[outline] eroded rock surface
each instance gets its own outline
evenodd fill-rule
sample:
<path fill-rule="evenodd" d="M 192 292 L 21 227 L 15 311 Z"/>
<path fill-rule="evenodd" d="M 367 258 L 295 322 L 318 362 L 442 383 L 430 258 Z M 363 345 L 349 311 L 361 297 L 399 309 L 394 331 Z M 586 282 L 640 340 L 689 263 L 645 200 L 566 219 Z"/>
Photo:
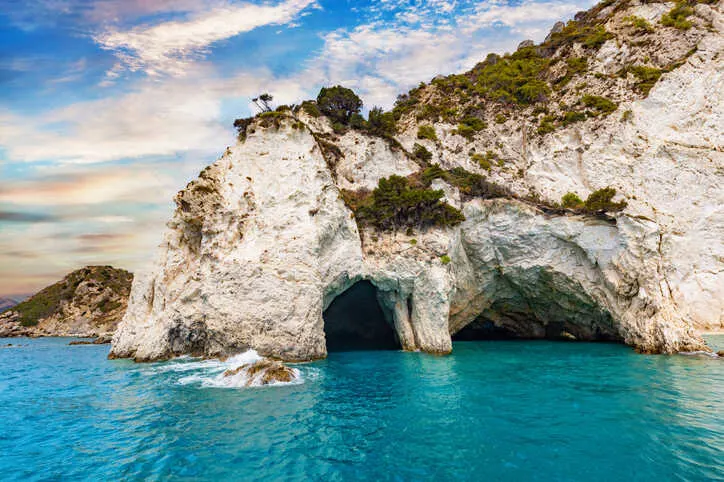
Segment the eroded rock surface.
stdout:
<path fill-rule="evenodd" d="M 127 313 L 114 338 L 111 356 L 153 360 L 184 354 L 219 356 L 255 349 L 261 354 L 287 360 L 310 360 L 326 356 L 323 312 L 336 297 L 363 279 L 377 288 L 377 298 L 403 349 L 448 354 L 452 336 L 472 324 L 487 324 L 524 337 L 622 341 L 648 354 L 707 349 L 694 328 L 722 328 L 724 304 L 724 166 L 722 133 L 724 97 L 722 18 L 719 5 L 698 5 L 694 28 L 682 35 L 669 29 L 652 37 L 650 46 L 669 41 L 670 47 L 659 53 L 661 63 L 685 59 L 656 82 L 648 96 L 632 92 L 625 82 L 616 80 L 617 110 L 608 116 L 598 116 L 539 135 L 527 121 L 534 107 L 492 122 L 473 138 L 464 138 L 444 119 L 433 122 L 438 140 L 418 140 L 415 112 L 402 117 L 396 143 L 356 131 L 334 136 L 327 118 L 313 118 L 301 111 L 273 126 L 254 124 L 243 141 L 230 149 L 176 197 L 177 207 L 154 266 L 135 280 Z M 462 167 L 508 186 L 519 197 L 530 194 L 557 201 L 569 190 L 585 194 L 610 185 L 626 196 L 627 210 L 607 218 L 541 210 L 534 203 L 511 199 L 470 199 L 439 178 L 433 187 L 444 190 L 447 201 L 463 210 L 466 220 L 454 228 L 388 232 L 361 230 L 339 194 L 341 189 L 370 189 L 389 174 L 410 175 L 420 168 L 409 154 L 417 142 L 425 145 L 443 168 Z M 589 65 L 592 88 L 613 88 L 601 79 L 639 53 L 634 45 L 612 39 L 603 44 Z M 627 34 L 622 20 L 632 12 L 655 21 L 668 9 L 655 3 L 616 11 L 606 25 L 622 39 Z M 482 152 L 498 145 L 499 166 L 485 169 L 471 161 L 471 152 Z M 339 150 L 331 154 L 327 141 Z"/>

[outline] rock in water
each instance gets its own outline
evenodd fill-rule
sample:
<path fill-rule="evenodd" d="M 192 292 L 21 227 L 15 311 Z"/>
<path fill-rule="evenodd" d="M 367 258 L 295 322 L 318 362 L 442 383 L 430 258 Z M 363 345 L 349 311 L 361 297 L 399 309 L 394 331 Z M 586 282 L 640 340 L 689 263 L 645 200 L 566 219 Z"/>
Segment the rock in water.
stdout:
<path fill-rule="evenodd" d="M 93 344 L 110 344 L 112 341 L 112 334 L 105 334 L 100 336 L 93 341 Z"/>
<path fill-rule="evenodd" d="M 263 359 L 253 363 L 245 364 L 233 369 L 225 371 L 223 376 L 227 378 L 242 375 L 246 378 L 245 386 L 266 385 L 277 383 L 289 383 L 297 378 L 295 371 L 278 361 Z"/>
<path fill-rule="evenodd" d="M 128 311 L 114 338 L 111 356 L 153 361 L 183 354 L 221 356 L 249 349 L 282 360 L 313 360 L 327 355 L 323 313 L 337 297 L 361 280 L 371 281 L 384 316 L 402 349 L 446 354 L 452 350 L 451 336 L 480 319 L 523 338 L 555 338 L 564 330 L 579 340 L 621 340 L 645 353 L 707 350 L 695 327 L 718 328 L 724 308 L 724 168 L 722 128 L 724 124 L 724 22 L 720 5 L 697 4 L 686 32 L 659 24 L 665 4 L 618 4 L 594 7 L 569 28 L 558 25 L 547 43 L 513 57 L 494 56 L 465 78 L 478 83 L 519 61 L 536 71 L 527 89 L 469 100 L 468 96 L 487 95 L 454 88 L 462 76 L 446 77 L 411 91 L 400 106 L 394 142 L 355 128 L 336 134 L 329 119 L 304 109 L 266 114 L 240 123 L 240 141 L 176 196 L 176 209 L 154 266 L 135 279 Z M 393 174 L 441 191 L 449 209 L 460 209 L 466 220 L 455 227 L 404 226 L 388 232 L 357 224 L 353 211 L 359 200 Z M 585 196 L 609 187 L 619 196 L 608 216 L 600 203 L 566 209 L 556 206 L 568 192 Z M 647 42 L 641 42 L 631 15 L 648 19 Z M 451 104 L 469 117 L 442 118 L 442 106 Z"/>

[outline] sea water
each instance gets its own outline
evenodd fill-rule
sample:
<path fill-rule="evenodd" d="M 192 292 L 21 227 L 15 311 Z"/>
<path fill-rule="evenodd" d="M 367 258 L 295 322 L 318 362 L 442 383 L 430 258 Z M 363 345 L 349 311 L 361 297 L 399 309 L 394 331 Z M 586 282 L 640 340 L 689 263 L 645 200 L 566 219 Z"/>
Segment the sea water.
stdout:
<path fill-rule="evenodd" d="M 393 480 L 690 481 L 724 480 L 724 360 L 703 355 L 643 356 L 621 345 L 541 342 L 456 342 L 453 355 L 443 357 L 394 351 L 333 353 L 327 360 L 296 366 L 301 378 L 295 384 L 248 388 L 225 385 L 221 375 L 231 365 L 255 359 L 252 352 L 225 363 L 187 359 L 147 365 L 107 360 L 108 346 L 68 346 L 65 339 L 0 340 L 23 346 L 0 348 L 0 480 L 324 480 Z M 724 337 L 711 337 L 709 342 L 724 350 Z"/>

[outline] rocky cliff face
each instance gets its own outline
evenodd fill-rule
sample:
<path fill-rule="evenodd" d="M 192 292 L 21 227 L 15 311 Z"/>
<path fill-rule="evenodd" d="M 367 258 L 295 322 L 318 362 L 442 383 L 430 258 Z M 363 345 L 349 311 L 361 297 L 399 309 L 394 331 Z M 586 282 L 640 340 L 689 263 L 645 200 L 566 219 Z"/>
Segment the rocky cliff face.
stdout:
<path fill-rule="evenodd" d="M 513 57 L 491 57 L 466 75 L 437 79 L 401 98 L 396 109 L 397 135 L 391 140 L 353 129 L 335 133 L 329 120 L 298 110 L 255 120 L 245 127 L 244 138 L 177 196 L 177 206 L 155 266 L 134 282 L 129 309 L 114 338 L 111 356 L 150 360 L 185 354 L 221 356 L 252 348 L 264 355 L 290 360 L 308 360 L 326 356 L 324 310 L 359 280 L 369 280 L 377 290 L 377 299 L 402 348 L 447 354 L 451 349 L 451 337 L 469 328 L 488 327 L 525 337 L 622 341 L 644 352 L 659 353 L 705 349 L 694 327 L 720 328 L 724 319 L 724 207 L 722 142 L 724 75 L 721 5 L 696 4 L 686 18 L 689 29 L 661 25 L 661 18 L 675 6 L 663 3 L 609 2 L 577 17 L 578 22 L 557 28 L 542 46 L 524 45 Z M 392 174 L 414 178 L 432 162 L 442 169 L 462 168 L 507 188 L 507 196 L 470 196 L 466 188 L 444 177 L 432 180 L 432 188 L 444 190 L 446 203 L 461 209 L 466 221 L 454 227 L 381 231 L 358 225 L 341 192 L 365 192 Z M 594 216 L 554 205 L 567 191 L 585 195 L 611 185 L 628 201 L 625 211 L 608 216 Z M 508 85 L 490 90 L 491 71 L 517 59 L 535 63 L 535 78 L 514 89 Z M 648 64 L 648 85 L 642 85 L 640 64 Z M 420 159 L 415 143 L 425 147 L 431 159 Z M 433 127 L 434 135 L 419 136 L 420 125 Z"/>
<path fill-rule="evenodd" d="M 106 266 L 95 266 L 83 268 L 72 273 L 59 282 L 48 287 L 21 303 L 0 315 L 0 337 L 17 336 L 72 336 L 95 337 L 114 332 L 126 311 L 133 275 L 127 271 Z"/>

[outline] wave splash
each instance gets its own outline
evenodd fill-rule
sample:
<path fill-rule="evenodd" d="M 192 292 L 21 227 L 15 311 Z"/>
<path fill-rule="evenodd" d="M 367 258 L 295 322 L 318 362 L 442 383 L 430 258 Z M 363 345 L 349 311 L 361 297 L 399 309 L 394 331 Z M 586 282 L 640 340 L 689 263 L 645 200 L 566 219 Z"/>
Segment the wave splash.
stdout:
<path fill-rule="evenodd" d="M 304 383 L 304 379 L 300 370 L 296 368 L 289 368 L 294 375 L 290 381 L 279 381 L 275 380 L 265 383 L 263 379 L 264 371 L 252 371 L 240 368 L 246 365 L 251 365 L 266 360 L 253 349 L 243 353 L 229 358 L 223 361 L 219 360 L 200 360 L 185 356 L 166 363 L 146 368 L 143 373 L 150 375 L 179 373 L 184 375 L 175 382 L 179 385 L 194 385 L 204 388 L 231 388 L 235 389 L 266 386 L 275 386 L 296 385 Z"/>

